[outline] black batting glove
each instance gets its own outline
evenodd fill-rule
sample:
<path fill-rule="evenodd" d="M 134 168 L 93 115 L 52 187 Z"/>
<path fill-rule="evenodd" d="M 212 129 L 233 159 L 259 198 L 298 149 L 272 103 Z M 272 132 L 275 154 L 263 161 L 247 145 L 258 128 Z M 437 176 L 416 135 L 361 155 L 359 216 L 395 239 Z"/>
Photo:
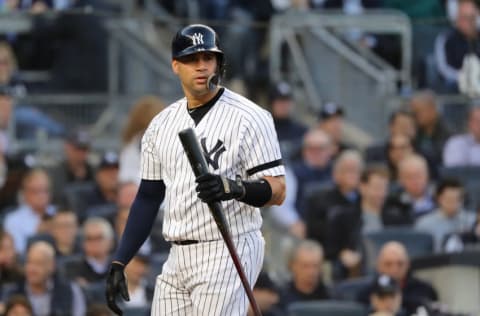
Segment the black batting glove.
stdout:
<path fill-rule="evenodd" d="M 208 203 L 220 201 L 224 201 L 234 199 L 241 199 L 245 194 L 245 189 L 242 182 L 240 177 L 238 175 L 235 181 L 227 178 L 223 176 L 217 175 L 211 173 L 207 173 L 196 178 L 196 182 L 197 184 L 196 189 L 198 197 L 204 202 Z"/>
<path fill-rule="evenodd" d="M 116 297 L 119 293 L 124 300 L 129 301 L 129 297 L 126 278 L 124 270 L 125 267 L 122 263 L 113 261 L 110 266 L 106 281 L 106 298 L 108 306 L 114 313 L 121 316 L 123 313 L 116 303 Z"/>

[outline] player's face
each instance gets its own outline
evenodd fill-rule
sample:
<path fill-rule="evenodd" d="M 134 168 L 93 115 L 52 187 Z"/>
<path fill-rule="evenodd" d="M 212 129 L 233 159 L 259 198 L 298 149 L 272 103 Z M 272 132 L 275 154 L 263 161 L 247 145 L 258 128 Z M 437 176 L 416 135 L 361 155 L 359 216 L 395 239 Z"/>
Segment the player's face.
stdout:
<path fill-rule="evenodd" d="M 179 59 L 172 61 L 172 68 L 175 74 L 177 74 L 186 93 L 190 94 L 195 97 L 204 95 L 208 93 L 207 82 L 209 76 L 215 73 L 217 66 L 217 59 L 215 54 L 211 52 L 201 52 L 194 54 L 185 56 Z"/>

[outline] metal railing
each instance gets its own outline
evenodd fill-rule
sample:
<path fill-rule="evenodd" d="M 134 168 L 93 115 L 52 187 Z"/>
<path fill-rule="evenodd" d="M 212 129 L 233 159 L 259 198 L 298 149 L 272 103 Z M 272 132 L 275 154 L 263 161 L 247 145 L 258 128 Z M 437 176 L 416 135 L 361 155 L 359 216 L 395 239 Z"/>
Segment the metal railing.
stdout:
<path fill-rule="evenodd" d="M 374 10 L 361 15 L 348 15 L 335 11 L 290 12 L 275 16 L 272 20 L 270 30 L 270 76 L 272 80 L 288 79 L 294 82 L 303 93 L 297 93 L 297 97 L 312 111 L 318 111 L 325 100 L 340 102 L 347 109 L 347 117 L 358 127 L 372 135 L 380 135 L 387 125 L 382 119 L 384 109 L 383 105 L 387 98 L 397 94 L 397 83 L 406 88 L 411 86 L 411 66 L 412 62 L 411 27 L 408 17 L 402 13 L 395 11 Z M 394 34 L 400 37 L 402 50 L 401 67 L 397 70 L 378 57 L 357 45 L 346 40 L 341 36 L 350 30 L 376 34 Z M 289 56 L 282 55 L 286 45 Z M 372 124 L 373 120 L 379 124 Z"/>
<path fill-rule="evenodd" d="M 142 28 L 138 25 L 143 21 L 124 15 L 109 15 L 102 12 L 87 12 L 83 10 L 67 12 L 82 14 L 101 14 L 105 19 L 108 35 L 108 91 L 96 93 L 29 93 L 24 97 L 15 99 L 16 104 L 33 106 L 70 129 L 80 125 L 90 129 L 94 138 L 93 146 L 102 149 L 118 149 L 120 140 L 120 131 L 126 118 L 128 110 L 137 98 L 146 94 L 160 95 L 167 102 L 171 101 L 180 95 L 180 89 L 170 69 L 170 56 L 163 52 L 152 47 L 145 38 Z M 32 139 L 20 139 L 16 134 L 13 119 L 9 127 L 12 152 L 25 151 L 42 153 L 59 151 L 61 140 L 49 137 L 42 129 L 37 130 L 37 135 Z M 0 15 L 0 33 L 30 33 L 35 25 L 33 20 L 37 17 L 24 13 Z M 20 77 L 27 81 L 48 81 L 51 77 L 48 71 L 26 71 L 20 73 Z M 48 12 L 41 17 L 45 19 L 56 19 L 62 12 Z"/>

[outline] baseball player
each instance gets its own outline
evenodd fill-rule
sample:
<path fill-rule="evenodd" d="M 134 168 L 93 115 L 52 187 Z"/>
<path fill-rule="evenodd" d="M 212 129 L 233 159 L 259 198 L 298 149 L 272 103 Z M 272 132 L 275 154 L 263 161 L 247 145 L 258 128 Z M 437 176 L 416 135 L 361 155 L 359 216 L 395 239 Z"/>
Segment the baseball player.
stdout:
<path fill-rule="evenodd" d="M 264 240 L 260 232 L 262 220 L 258 207 L 281 204 L 285 196 L 284 172 L 277 137 L 270 114 L 249 100 L 221 86 L 220 81 L 224 66 L 224 54 L 220 47 L 216 33 L 208 26 L 196 24 L 183 27 L 172 40 L 172 69 L 180 80 L 185 97 L 172 104 L 153 119 L 142 140 L 141 161 L 141 184 L 131 210 L 123 236 L 115 255 L 107 279 L 107 303 L 113 311 L 122 314 L 114 299 L 119 293 L 125 300 L 129 299 L 124 273 L 124 268 L 137 251 L 149 234 L 162 200 L 165 206 L 163 235 L 172 245 L 169 255 L 156 282 L 151 315 L 246 315 L 248 300 L 226 246 L 206 204 L 215 201 L 222 201 L 226 219 L 247 277 L 253 286 L 263 263 L 264 249 Z M 198 137 L 211 173 L 195 178 L 177 133 L 187 128 L 193 128 Z"/>

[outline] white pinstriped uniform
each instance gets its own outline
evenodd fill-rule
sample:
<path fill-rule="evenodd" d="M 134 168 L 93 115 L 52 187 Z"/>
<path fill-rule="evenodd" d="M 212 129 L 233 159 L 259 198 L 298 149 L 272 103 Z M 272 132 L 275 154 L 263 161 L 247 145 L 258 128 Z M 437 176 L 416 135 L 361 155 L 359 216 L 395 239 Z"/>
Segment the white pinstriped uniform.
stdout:
<path fill-rule="evenodd" d="M 153 119 L 142 140 L 142 179 L 163 180 L 166 186 L 163 234 L 168 241 L 197 240 L 201 242 L 190 245 L 173 245 L 168 258 L 157 281 L 151 315 L 245 315 L 248 302 L 241 283 L 220 233 L 209 211 L 208 206 L 197 198 L 195 178 L 178 136 L 179 132 L 189 127 L 194 129 L 208 156 L 210 172 L 224 175 L 233 180 L 237 174 L 244 179 L 256 179 L 266 176 L 279 176 L 284 174 L 278 140 L 270 114 L 249 100 L 225 88 L 223 93 L 214 105 L 196 125 L 188 111 L 185 97 L 174 103 L 161 112 Z M 262 221 L 259 209 L 232 199 L 222 203 L 227 221 L 247 276 L 252 286 L 255 281 L 263 263 L 264 242 L 260 232 Z"/>

